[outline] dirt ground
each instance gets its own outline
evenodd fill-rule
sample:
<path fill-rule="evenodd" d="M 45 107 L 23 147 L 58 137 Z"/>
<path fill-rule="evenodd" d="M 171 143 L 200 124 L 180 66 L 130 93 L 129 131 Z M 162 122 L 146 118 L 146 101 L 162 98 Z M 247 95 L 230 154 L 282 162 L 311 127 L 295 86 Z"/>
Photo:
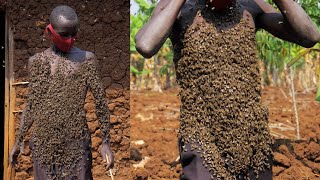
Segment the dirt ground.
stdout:
<path fill-rule="evenodd" d="M 160 93 L 148 91 L 131 91 L 130 109 L 131 113 L 131 161 L 134 167 L 132 169 L 135 179 L 179 179 L 181 171 L 181 166 L 177 160 L 178 156 L 177 136 L 179 125 L 179 115 L 180 101 L 178 95 L 178 89 L 172 89 Z M 293 109 L 292 100 L 288 89 L 275 87 L 265 87 L 263 90 L 263 104 L 269 108 L 269 127 L 274 140 L 274 154 L 273 175 L 275 180 L 280 179 L 320 179 L 320 103 L 315 101 L 315 92 L 311 92 L 307 94 L 298 91 L 296 95 L 297 104 L 300 127 L 301 140 L 296 142 L 295 115 Z"/>

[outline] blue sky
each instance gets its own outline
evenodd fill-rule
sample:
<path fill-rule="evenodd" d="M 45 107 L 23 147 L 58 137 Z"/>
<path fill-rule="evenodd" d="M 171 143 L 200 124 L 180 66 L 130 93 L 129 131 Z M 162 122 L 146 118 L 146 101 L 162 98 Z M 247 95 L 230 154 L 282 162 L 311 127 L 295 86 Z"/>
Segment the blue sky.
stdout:
<path fill-rule="evenodd" d="M 138 10 L 139 8 L 137 4 L 134 0 L 130 0 L 130 14 L 135 14 Z"/>
<path fill-rule="evenodd" d="M 137 4 L 134 0 L 130 0 L 130 14 L 134 14 L 139 10 L 139 6 Z M 150 3 L 150 2 L 151 1 L 147 0 L 146 1 Z M 157 0 L 158 2 L 160 1 L 158 0 Z"/>

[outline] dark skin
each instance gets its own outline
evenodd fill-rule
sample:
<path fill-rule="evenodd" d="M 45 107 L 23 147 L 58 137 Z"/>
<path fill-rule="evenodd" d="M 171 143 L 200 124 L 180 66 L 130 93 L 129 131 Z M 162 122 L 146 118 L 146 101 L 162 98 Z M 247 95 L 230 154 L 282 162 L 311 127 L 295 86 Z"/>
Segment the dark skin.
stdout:
<path fill-rule="evenodd" d="M 264 29 L 277 37 L 287 41 L 292 42 L 304 47 L 310 48 L 320 41 L 320 34 L 315 24 L 311 20 L 304 10 L 295 2 L 292 0 L 272 0 L 282 12 L 277 12 L 271 5 L 262 0 L 236 0 L 239 3 L 243 18 L 246 19 L 250 27 L 254 28 L 255 30 Z M 173 46 L 181 44 L 182 40 L 179 35 L 185 31 L 188 27 L 193 26 L 200 22 L 211 25 L 209 19 L 197 14 L 197 8 L 206 6 L 206 0 L 161 0 L 156 7 L 150 19 L 138 32 L 135 37 L 136 47 L 137 51 L 146 58 L 149 58 L 156 54 L 170 35 Z M 226 29 L 236 26 L 240 22 L 236 22 L 227 26 L 216 26 L 217 34 Z M 270 176 L 271 172 L 267 171 L 265 175 L 266 177 Z M 265 177 L 261 173 L 260 177 Z"/>
<path fill-rule="evenodd" d="M 262 0 L 237 0 L 243 13 L 243 17 L 249 20 L 249 25 L 257 30 L 264 29 L 277 37 L 287 41 L 292 42 L 304 47 L 310 48 L 320 41 L 320 34 L 315 24 L 311 20 L 304 10 L 295 2 L 292 0 L 273 0 L 281 12 L 277 12 L 271 5 Z M 138 32 L 135 37 L 136 47 L 137 51 L 145 57 L 149 58 L 156 54 L 169 36 L 173 28 L 180 30 L 186 29 L 188 26 L 192 26 L 199 22 L 204 21 L 204 17 L 196 15 L 196 10 L 198 6 L 206 6 L 206 0 L 161 0 L 156 7 L 150 20 Z M 172 42 L 174 46 L 180 38 L 173 38 L 178 35 L 173 34 Z M 219 34 L 220 27 L 216 27 Z M 237 25 L 235 24 L 230 27 Z"/>
<path fill-rule="evenodd" d="M 78 48 L 73 46 L 69 52 L 64 53 L 57 48 L 54 44 L 53 46 L 45 50 L 45 54 L 52 55 L 55 57 L 51 62 L 51 74 L 55 74 L 57 72 L 58 64 L 61 60 L 60 56 L 64 56 L 69 60 L 68 63 L 73 67 L 73 71 L 69 74 L 65 74 L 68 76 L 71 75 L 80 68 L 81 64 L 87 60 L 93 61 L 97 63 L 96 57 L 92 52 L 84 51 Z M 78 18 L 74 18 L 73 20 L 69 20 L 62 15 L 58 15 L 58 18 L 54 18 L 50 17 L 50 21 L 55 30 L 60 36 L 67 37 L 72 37 L 76 35 L 78 31 L 79 23 Z M 103 159 L 106 164 L 106 169 L 112 168 L 114 165 L 114 156 L 110 147 L 110 142 L 108 138 L 102 136 L 102 144 L 101 155 Z M 23 147 L 18 147 L 19 142 L 16 142 L 11 151 L 10 155 L 9 160 L 12 165 L 16 164 L 18 155 L 23 149 Z M 25 124 L 24 118 L 25 110 L 22 116 L 22 125 L 28 126 L 28 130 L 32 125 L 33 121 L 29 124 Z M 30 71 L 33 61 L 33 57 L 30 57 L 28 64 L 28 68 Z M 85 86 L 84 89 L 83 99 L 85 99 L 89 86 Z M 106 162 L 106 157 L 108 155 L 109 163 Z"/>

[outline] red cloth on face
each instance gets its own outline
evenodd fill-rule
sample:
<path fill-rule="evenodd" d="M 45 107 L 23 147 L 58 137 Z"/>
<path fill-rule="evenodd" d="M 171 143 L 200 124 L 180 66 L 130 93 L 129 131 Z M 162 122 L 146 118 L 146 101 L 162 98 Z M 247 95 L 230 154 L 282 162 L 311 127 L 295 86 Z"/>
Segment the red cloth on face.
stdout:
<path fill-rule="evenodd" d="M 63 52 L 69 52 L 72 47 L 74 43 L 76 36 L 70 37 L 65 37 L 61 36 L 55 32 L 51 24 L 49 24 L 46 28 L 46 32 L 49 37 L 50 37 L 57 47 L 57 48 Z M 50 30 L 50 34 L 49 32 Z"/>

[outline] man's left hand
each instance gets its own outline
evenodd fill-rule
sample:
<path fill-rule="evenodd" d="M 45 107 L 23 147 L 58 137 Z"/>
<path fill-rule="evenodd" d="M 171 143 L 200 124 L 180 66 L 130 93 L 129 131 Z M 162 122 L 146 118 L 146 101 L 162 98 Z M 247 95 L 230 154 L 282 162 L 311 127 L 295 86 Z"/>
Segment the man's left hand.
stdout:
<path fill-rule="evenodd" d="M 108 170 L 114 166 L 114 156 L 110 147 L 110 144 L 108 140 L 107 142 L 103 142 L 102 145 L 101 154 L 104 161 L 107 162 L 107 163 L 106 168 Z M 108 161 L 107 161 L 107 157 L 108 157 Z"/>

